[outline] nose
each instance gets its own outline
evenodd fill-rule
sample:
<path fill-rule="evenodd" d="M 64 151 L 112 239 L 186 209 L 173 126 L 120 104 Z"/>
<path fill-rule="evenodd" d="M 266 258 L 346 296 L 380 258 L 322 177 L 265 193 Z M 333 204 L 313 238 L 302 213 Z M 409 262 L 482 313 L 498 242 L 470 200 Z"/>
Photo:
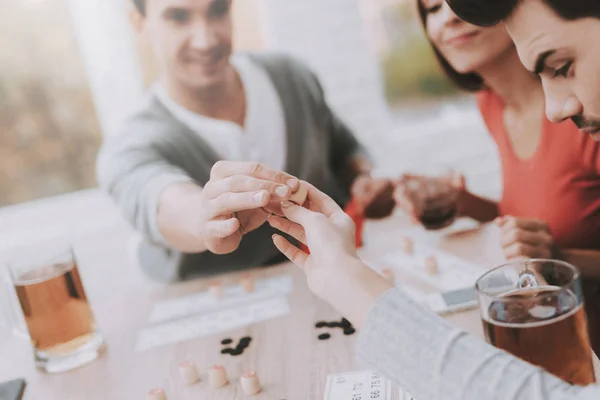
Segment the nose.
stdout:
<path fill-rule="evenodd" d="M 553 97 L 546 94 L 546 113 L 548 120 L 554 123 L 558 123 L 575 116 L 582 114 L 583 110 L 582 105 L 576 97 L 570 96 L 566 98 Z"/>
<path fill-rule="evenodd" d="M 576 96 L 570 91 L 566 85 L 561 84 L 560 87 L 556 84 L 545 82 L 543 78 L 546 106 L 546 117 L 552 122 L 557 123 L 578 115 L 582 114 L 583 110 L 583 106 Z"/>
<path fill-rule="evenodd" d="M 190 44 L 192 48 L 199 50 L 203 50 L 211 48 L 214 41 L 214 36 L 211 30 L 206 24 L 197 24 L 193 29 L 191 40 Z"/>

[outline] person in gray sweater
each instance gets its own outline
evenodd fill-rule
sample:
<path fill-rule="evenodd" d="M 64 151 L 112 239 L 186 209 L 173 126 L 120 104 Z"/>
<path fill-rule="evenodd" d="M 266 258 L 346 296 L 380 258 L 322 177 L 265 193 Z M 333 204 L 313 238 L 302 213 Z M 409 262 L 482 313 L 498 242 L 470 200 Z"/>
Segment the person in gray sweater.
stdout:
<path fill-rule="evenodd" d="M 114 200 L 124 216 L 144 238 L 137 250 L 138 260 L 151 277 L 168 282 L 204 275 L 272 264 L 284 260 L 270 240 L 272 230 L 265 222 L 272 205 L 289 198 L 299 188 L 296 177 L 312 183 L 344 206 L 351 197 L 364 208 L 366 217 L 380 218 L 388 215 L 395 206 L 392 183 L 388 180 L 372 178 L 369 158 L 350 130 L 330 109 L 318 80 L 305 65 L 288 56 L 276 54 L 232 54 L 231 0 L 194 0 L 183 3 L 176 0 L 136 0 L 131 19 L 135 28 L 152 47 L 160 72 L 158 80 L 151 88 L 139 110 L 124 123 L 120 131 L 104 144 L 97 161 L 97 174 L 100 185 Z"/>
<path fill-rule="evenodd" d="M 309 287 L 316 295 L 332 305 L 358 328 L 357 356 L 362 363 L 379 372 L 410 393 L 417 400 L 596 400 L 600 398 L 600 387 L 596 385 L 584 387 L 572 385 L 537 367 L 525 362 L 462 331 L 414 301 L 400 288 L 394 288 L 392 284 L 368 267 L 359 259 L 354 246 L 354 223 L 331 198 L 313 186 L 309 186 L 310 208 L 300 207 L 290 202 L 282 203 L 282 209 L 286 218 L 273 215 L 268 218 L 270 225 L 310 247 L 309 255 L 282 236 L 275 234 L 273 240 L 278 249 L 305 272 Z"/>

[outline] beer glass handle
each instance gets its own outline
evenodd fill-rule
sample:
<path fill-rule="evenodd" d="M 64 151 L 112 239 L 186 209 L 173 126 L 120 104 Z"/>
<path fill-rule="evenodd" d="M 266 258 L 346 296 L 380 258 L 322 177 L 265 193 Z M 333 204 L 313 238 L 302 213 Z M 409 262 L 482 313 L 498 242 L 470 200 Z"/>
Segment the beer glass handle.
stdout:
<path fill-rule="evenodd" d="M 24 320 L 13 285 L 6 268 L 0 268 L 0 333 L 9 332 L 17 336 L 25 338 L 29 337 Z"/>

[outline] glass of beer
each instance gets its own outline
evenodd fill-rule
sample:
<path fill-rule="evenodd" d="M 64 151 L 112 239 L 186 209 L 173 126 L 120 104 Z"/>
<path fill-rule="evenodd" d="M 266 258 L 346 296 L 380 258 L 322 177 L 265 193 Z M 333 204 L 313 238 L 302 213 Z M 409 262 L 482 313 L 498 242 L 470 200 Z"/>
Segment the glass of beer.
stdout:
<path fill-rule="evenodd" d="M 547 371 L 572 384 L 585 386 L 595 382 L 592 354 L 584 309 L 580 275 L 577 269 L 568 263 L 555 260 L 532 259 L 515 261 L 496 268 L 483 275 L 476 283 L 485 337 L 489 343 Z"/>
<path fill-rule="evenodd" d="M 96 359 L 103 349 L 104 345 L 103 337 L 98 331 L 82 282 L 72 248 L 68 244 L 54 242 L 32 246 L 22 246 L 17 249 L 12 248 L 7 258 L 7 269 L 4 282 L 10 287 L 2 295 L 8 302 L 12 297 L 17 299 L 11 310 L 13 329 L 27 336 L 31 342 L 36 367 L 50 373 L 66 371 L 88 363 Z"/>
<path fill-rule="evenodd" d="M 448 168 L 436 168 L 430 167 L 423 170 L 423 173 L 411 175 L 411 174 L 404 175 L 400 183 L 407 199 L 411 202 L 414 207 L 416 216 L 425 229 L 430 230 L 436 230 L 445 228 L 453 224 L 458 214 L 458 199 L 459 191 L 454 182 L 457 175 L 454 171 Z"/>

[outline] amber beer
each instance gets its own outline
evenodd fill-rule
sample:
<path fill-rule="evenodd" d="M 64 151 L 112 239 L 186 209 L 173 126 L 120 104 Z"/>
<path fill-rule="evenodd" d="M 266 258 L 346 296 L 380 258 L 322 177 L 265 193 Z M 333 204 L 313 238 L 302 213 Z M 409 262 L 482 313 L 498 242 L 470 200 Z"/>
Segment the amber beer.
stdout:
<path fill-rule="evenodd" d="M 51 238 L 47 241 L 10 249 L 8 260 L 9 279 L 15 291 L 8 298 L 14 298 L 15 315 L 22 315 L 23 325 L 18 317 L 19 322 L 13 329 L 18 335 L 29 337 L 32 346 L 36 367 L 46 372 L 55 373 L 70 370 L 86 364 L 96 359 L 104 349 L 104 338 L 97 329 L 90 305 L 84 289 L 72 247 L 59 238 Z"/>
<path fill-rule="evenodd" d="M 591 351 L 583 305 L 578 303 L 576 297 L 571 291 L 549 286 L 521 289 L 501 296 L 509 301 L 497 301 L 492 303 L 489 309 L 488 318 L 483 320 L 484 332 L 488 342 L 528 362 L 539 366 L 566 381 L 576 385 L 588 385 L 595 382 Z"/>
<path fill-rule="evenodd" d="M 32 343 L 35 350 L 57 355 L 69 353 L 84 344 L 95 332 L 95 324 L 91 309 L 86 297 L 76 263 L 72 262 L 52 265 L 29 271 L 16 278 L 13 282 L 24 316 Z"/>
<path fill-rule="evenodd" d="M 555 260 L 518 260 L 496 268 L 483 275 L 476 283 L 482 315 L 482 319 L 485 337 L 489 343 L 547 371 L 572 384 L 585 386 L 595 382 L 593 362 L 581 289 L 581 281 L 579 271 L 570 264 Z"/>

